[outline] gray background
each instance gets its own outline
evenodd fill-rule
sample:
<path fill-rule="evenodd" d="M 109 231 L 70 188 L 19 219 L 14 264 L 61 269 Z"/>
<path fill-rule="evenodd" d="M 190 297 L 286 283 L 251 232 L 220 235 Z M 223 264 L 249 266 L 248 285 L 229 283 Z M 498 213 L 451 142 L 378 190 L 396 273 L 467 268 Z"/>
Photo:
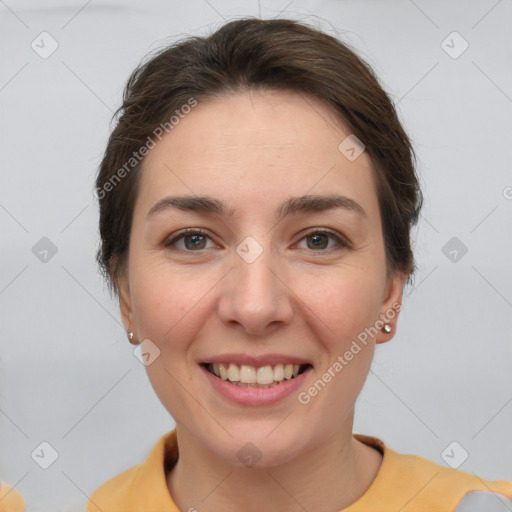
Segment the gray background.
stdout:
<path fill-rule="evenodd" d="M 378 436 L 397 451 L 415 453 L 445 465 L 442 453 L 451 442 L 458 441 L 450 459 L 459 460 L 467 450 L 469 456 L 459 469 L 490 479 L 512 479 L 512 355 L 511 330 L 512 274 L 510 270 L 512 209 L 511 136 L 512 91 L 510 22 L 512 11 L 511 1 L 284 1 L 240 2 L 220 0 L 176 2 L 150 1 L 35 2 L 9 0 L 0 3 L 0 128 L 1 317 L 0 352 L 0 478 L 17 485 L 27 500 L 28 510 L 83 511 L 87 495 L 108 478 L 141 461 L 160 436 L 175 426 L 150 387 L 144 367 L 134 356 L 121 324 L 117 308 L 98 274 L 94 258 L 97 245 L 97 203 L 92 194 L 94 176 L 108 137 L 111 114 L 119 106 L 124 82 L 145 53 L 187 34 L 205 34 L 229 19 L 246 15 L 294 18 L 312 23 L 350 43 L 369 61 L 396 102 L 401 118 L 415 143 L 426 201 L 421 221 L 414 234 L 418 270 L 414 286 L 407 289 L 397 335 L 392 342 L 378 347 L 371 372 L 356 408 L 355 431 Z M 40 468 L 30 455 L 45 440 L 58 452 L 58 459 L 47 469 Z M 44 60 L 30 45 L 45 30 L 58 42 L 58 49 Z M 58 252 L 43 263 L 31 250 L 43 236 L 51 240 Z M 455 31 L 470 45 L 462 55 L 463 43 Z M 457 245 L 442 249 L 455 236 Z M 462 256 L 461 242 L 469 251 Z"/>

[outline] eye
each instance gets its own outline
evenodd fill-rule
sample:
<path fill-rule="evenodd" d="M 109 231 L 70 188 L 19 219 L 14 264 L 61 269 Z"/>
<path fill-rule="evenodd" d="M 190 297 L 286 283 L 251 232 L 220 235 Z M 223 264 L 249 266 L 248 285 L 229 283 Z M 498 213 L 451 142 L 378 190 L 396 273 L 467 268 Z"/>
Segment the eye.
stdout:
<path fill-rule="evenodd" d="M 185 247 L 176 247 L 180 250 L 191 252 L 207 249 L 209 247 L 205 247 L 205 241 L 210 238 L 202 228 L 187 228 L 179 233 L 173 238 L 169 239 L 164 242 L 164 247 L 174 247 L 183 239 Z M 186 242 L 190 240 L 190 244 Z"/>
<path fill-rule="evenodd" d="M 351 244 L 343 237 L 335 232 L 329 229 L 315 229 L 309 233 L 304 236 L 301 240 L 311 239 L 312 244 L 306 244 L 309 246 L 306 248 L 312 248 L 316 251 L 323 250 L 332 250 L 334 247 L 327 248 L 326 243 L 328 244 L 330 239 L 335 241 L 335 245 L 334 249 L 339 248 L 350 248 Z"/>
<path fill-rule="evenodd" d="M 206 231 L 200 228 L 187 228 L 163 243 L 163 246 L 167 248 L 172 247 L 187 252 L 196 252 L 207 249 L 206 244 L 207 239 L 211 239 L 206 233 Z M 329 239 L 334 240 L 335 244 L 334 249 L 339 248 L 350 248 L 351 244 L 343 237 L 330 229 L 319 229 L 317 228 L 304 236 L 301 240 L 311 239 L 313 244 L 308 244 L 307 248 L 312 249 L 317 252 L 324 250 L 332 250 L 333 247 L 328 248 L 325 243 L 329 244 Z M 183 240 L 184 246 L 178 248 L 177 244 Z"/>

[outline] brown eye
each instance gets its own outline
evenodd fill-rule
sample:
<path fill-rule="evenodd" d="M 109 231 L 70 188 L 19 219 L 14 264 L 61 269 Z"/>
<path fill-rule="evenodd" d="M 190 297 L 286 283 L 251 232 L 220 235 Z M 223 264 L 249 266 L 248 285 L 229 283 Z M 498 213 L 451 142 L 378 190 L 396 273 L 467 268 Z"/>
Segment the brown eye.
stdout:
<path fill-rule="evenodd" d="M 205 247 L 206 236 L 199 234 L 193 234 L 191 235 L 186 235 L 181 238 L 184 240 L 185 248 L 194 250 L 195 249 L 204 249 Z M 187 241 L 190 241 L 190 245 L 187 244 Z"/>
<path fill-rule="evenodd" d="M 182 250 L 190 252 L 199 251 L 208 248 L 205 246 L 207 239 L 210 239 L 210 237 L 206 235 L 204 231 L 200 229 L 191 229 L 189 228 L 168 241 L 164 242 L 164 247 L 176 247 L 179 242 L 183 239 L 184 247 L 177 247 L 178 250 Z"/>
<path fill-rule="evenodd" d="M 328 244 L 329 244 L 329 236 L 325 234 L 321 233 L 316 233 L 307 237 L 311 242 L 311 244 L 310 248 L 319 249 L 326 249 Z"/>
<path fill-rule="evenodd" d="M 349 248 L 350 244 L 342 237 L 330 230 L 322 230 L 318 229 L 304 236 L 302 240 L 311 240 L 307 242 L 307 248 L 316 251 L 322 251 L 327 250 L 327 251 L 338 248 Z M 330 239 L 335 241 L 335 246 L 328 247 Z"/>

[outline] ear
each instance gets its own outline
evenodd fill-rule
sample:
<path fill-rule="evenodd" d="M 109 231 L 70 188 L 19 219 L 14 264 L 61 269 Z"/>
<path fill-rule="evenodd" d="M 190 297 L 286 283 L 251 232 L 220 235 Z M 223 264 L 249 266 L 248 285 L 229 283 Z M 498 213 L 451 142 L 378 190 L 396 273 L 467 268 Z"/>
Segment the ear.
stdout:
<path fill-rule="evenodd" d="M 403 289 L 407 278 L 407 274 L 398 270 L 392 276 L 388 278 L 388 282 L 386 288 L 379 318 L 381 321 L 383 327 L 386 323 L 391 327 L 391 331 L 387 333 L 381 328 L 375 338 L 376 343 L 384 343 L 392 339 L 396 332 L 399 313 L 401 309 Z"/>
<path fill-rule="evenodd" d="M 128 277 L 126 276 L 126 272 L 122 271 L 119 276 L 113 277 L 118 292 L 121 317 L 124 326 L 127 333 L 130 332 L 135 332 L 135 326 L 133 310 Z M 138 342 L 136 342 L 134 336 L 134 339 L 129 342 L 137 346 Z"/>

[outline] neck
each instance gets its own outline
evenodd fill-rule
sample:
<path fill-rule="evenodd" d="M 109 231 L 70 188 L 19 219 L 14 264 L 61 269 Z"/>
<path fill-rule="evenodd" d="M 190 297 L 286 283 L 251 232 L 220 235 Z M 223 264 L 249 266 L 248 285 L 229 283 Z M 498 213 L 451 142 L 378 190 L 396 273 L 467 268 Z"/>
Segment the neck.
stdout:
<path fill-rule="evenodd" d="M 318 512 L 324 512 L 344 509 L 361 497 L 375 479 L 383 456 L 376 450 L 352 438 L 352 421 L 348 428 L 343 428 L 311 450 L 282 465 L 264 468 L 233 466 L 210 452 L 206 452 L 187 431 L 177 426 L 177 436 L 179 447 L 179 459 L 167 476 L 167 484 L 173 500 L 180 510 L 208 512 L 221 510 L 231 512 L 242 510 L 250 512 L 268 509 L 294 511 L 314 510 Z"/>

